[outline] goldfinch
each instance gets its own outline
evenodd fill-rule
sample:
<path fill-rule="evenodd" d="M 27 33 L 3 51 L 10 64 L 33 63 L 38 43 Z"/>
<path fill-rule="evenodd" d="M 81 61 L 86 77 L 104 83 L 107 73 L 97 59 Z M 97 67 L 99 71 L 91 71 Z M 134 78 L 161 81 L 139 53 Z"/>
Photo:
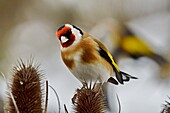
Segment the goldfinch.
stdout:
<path fill-rule="evenodd" d="M 138 79 L 124 72 L 120 71 L 119 67 L 118 66 L 113 59 L 111 55 L 105 46 L 98 40 L 97 40 L 87 33 L 74 25 L 66 24 L 62 26 L 57 30 L 56 35 L 58 38 L 60 42 L 61 48 L 61 55 L 63 60 L 65 64 L 76 78 L 82 82 L 82 83 L 90 81 L 99 81 L 100 83 L 109 82 L 113 83 L 114 84 L 118 84 L 118 82 L 123 85 L 124 81 L 129 81 L 131 77 L 133 79 Z M 116 81 L 113 77 L 113 73 L 114 71 L 117 80 Z"/>
<path fill-rule="evenodd" d="M 116 52 L 119 52 L 121 55 L 121 49 L 122 51 L 122 52 L 127 54 L 133 58 L 137 59 L 138 58 L 143 57 L 147 57 L 155 61 L 160 67 L 160 77 L 161 79 L 165 79 L 170 78 L 170 62 L 162 56 L 154 52 L 149 45 L 138 37 L 134 35 L 128 35 L 124 37 L 122 37 L 120 44 L 120 49 Z M 118 53 L 117 54 L 118 56 Z"/>
<path fill-rule="evenodd" d="M 143 56 L 148 57 L 152 59 L 160 65 L 168 64 L 168 62 L 165 58 L 160 55 L 155 53 L 149 45 L 138 37 L 134 35 L 129 31 L 128 33 L 129 34 L 121 38 L 120 43 L 120 49 L 118 51 L 120 52 L 121 50 L 127 54 L 131 56 L 131 57 L 136 59 Z"/>

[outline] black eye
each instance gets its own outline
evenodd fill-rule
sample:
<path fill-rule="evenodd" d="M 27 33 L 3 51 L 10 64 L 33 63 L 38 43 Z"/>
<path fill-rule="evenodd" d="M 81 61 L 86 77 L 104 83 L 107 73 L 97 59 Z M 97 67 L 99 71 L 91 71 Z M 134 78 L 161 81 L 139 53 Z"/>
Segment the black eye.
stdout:
<path fill-rule="evenodd" d="M 67 37 L 68 37 L 72 34 L 71 30 L 68 30 L 65 35 Z"/>
<path fill-rule="evenodd" d="M 68 29 L 67 34 L 71 35 L 69 34 L 72 34 L 71 30 L 69 30 Z"/>

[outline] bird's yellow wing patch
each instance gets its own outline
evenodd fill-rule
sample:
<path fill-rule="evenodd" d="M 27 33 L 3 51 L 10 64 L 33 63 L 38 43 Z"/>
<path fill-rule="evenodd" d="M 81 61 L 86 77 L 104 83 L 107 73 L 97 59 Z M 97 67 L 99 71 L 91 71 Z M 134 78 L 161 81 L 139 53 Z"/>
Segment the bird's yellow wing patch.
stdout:
<path fill-rule="evenodd" d="M 118 66 L 113 59 L 112 55 L 108 52 L 107 53 L 110 58 L 112 62 L 112 63 L 118 71 L 119 73 L 120 71 L 120 70 Z"/>
<path fill-rule="evenodd" d="M 112 56 L 105 46 L 99 41 L 95 39 L 94 40 L 98 45 L 100 50 L 99 51 L 100 55 L 107 61 L 116 68 L 117 71 L 120 72 L 120 70 L 116 63 L 115 62 Z"/>

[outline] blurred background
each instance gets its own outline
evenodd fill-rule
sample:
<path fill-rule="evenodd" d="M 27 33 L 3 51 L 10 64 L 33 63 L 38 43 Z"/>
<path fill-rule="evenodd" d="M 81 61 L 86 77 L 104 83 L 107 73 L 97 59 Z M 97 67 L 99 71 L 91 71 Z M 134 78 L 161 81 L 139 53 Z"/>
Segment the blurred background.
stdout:
<path fill-rule="evenodd" d="M 81 87 L 81 83 L 71 74 L 63 63 L 60 54 L 60 47 L 59 42 L 55 35 L 56 30 L 63 24 L 68 23 L 73 24 L 86 31 L 103 42 L 115 58 L 121 70 L 130 73 L 130 74 L 139 78 L 138 80 L 133 80 L 128 83 L 119 86 L 109 85 L 109 99 L 112 107 L 110 113 L 113 113 L 118 111 L 116 104 L 112 105 L 116 101 L 115 97 L 116 93 L 120 99 L 122 109 L 122 113 L 158 113 L 162 110 L 163 105 L 170 95 L 170 63 L 170 13 L 170 0 L 109 0 L 105 1 L 101 0 L 88 0 L 84 1 L 76 0 L 31 0 L 27 1 L 19 0 L 12 1 L 8 0 L 1 0 L 0 3 L 0 71 L 4 73 L 9 79 L 12 73 L 12 67 L 17 64 L 17 60 L 21 58 L 26 61 L 30 56 L 34 57 L 35 62 L 41 64 L 40 68 L 46 76 L 43 78 L 48 80 L 50 85 L 55 88 L 59 96 L 61 103 L 61 109 L 64 113 L 63 105 L 65 104 L 70 112 L 73 112 L 71 101 L 75 91 L 77 88 Z M 48 112 L 58 112 L 58 105 L 54 94 L 50 89 Z M 1 76 L 0 80 L 1 96 L 1 100 L 6 100 L 6 86 L 3 78 Z M 3 109 L 2 103 L 1 108 Z"/>

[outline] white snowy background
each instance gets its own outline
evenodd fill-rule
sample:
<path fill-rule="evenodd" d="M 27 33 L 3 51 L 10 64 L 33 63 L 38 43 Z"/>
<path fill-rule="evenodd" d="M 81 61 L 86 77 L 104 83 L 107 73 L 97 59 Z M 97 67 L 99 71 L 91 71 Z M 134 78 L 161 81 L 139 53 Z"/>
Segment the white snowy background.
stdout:
<path fill-rule="evenodd" d="M 77 88 L 81 87 L 81 83 L 71 74 L 62 61 L 60 54 L 60 47 L 59 42 L 55 35 L 57 28 L 63 24 L 68 23 L 74 24 L 95 36 L 98 34 L 93 34 L 92 28 L 107 18 L 111 18 L 119 21 L 123 23 L 137 35 L 143 38 L 149 44 L 155 52 L 165 57 L 170 61 L 170 1 L 168 0 L 118 0 L 109 0 L 105 1 L 101 0 L 88 0 L 84 1 L 76 0 L 33 0 L 27 1 L 15 0 L 18 2 L 10 2 L 2 0 L 0 7 L 2 15 L 0 18 L 1 22 L 0 33 L 0 50 L 1 54 L 0 59 L 0 69 L 9 79 L 12 72 L 12 67 L 17 64 L 18 57 L 26 61 L 32 55 L 35 61 L 41 64 L 40 68 L 44 71 L 45 76 L 44 78 L 48 80 L 50 85 L 54 87 L 57 92 L 60 99 L 62 112 L 64 112 L 63 105 L 65 104 L 70 112 L 73 112 L 71 100 Z M 118 62 L 120 69 L 129 73 L 139 78 L 138 80 L 133 80 L 123 85 L 116 86 L 109 84 L 109 99 L 113 105 L 111 113 L 117 113 L 118 109 L 115 103 L 117 102 L 116 98 L 116 94 L 118 94 L 121 103 L 122 113 L 160 113 L 163 107 L 162 106 L 170 95 L 170 85 L 168 79 L 164 80 L 159 79 L 160 68 L 159 65 L 150 59 L 144 57 L 137 60 L 129 58 L 123 59 Z M 48 112 L 58 112 L 58 106 L 55 95 L 52 90 L 50 90 Z M 0 79 L 1 96 L 5 99 L 6 97 L 6 88 L 4 80 Z"/>

